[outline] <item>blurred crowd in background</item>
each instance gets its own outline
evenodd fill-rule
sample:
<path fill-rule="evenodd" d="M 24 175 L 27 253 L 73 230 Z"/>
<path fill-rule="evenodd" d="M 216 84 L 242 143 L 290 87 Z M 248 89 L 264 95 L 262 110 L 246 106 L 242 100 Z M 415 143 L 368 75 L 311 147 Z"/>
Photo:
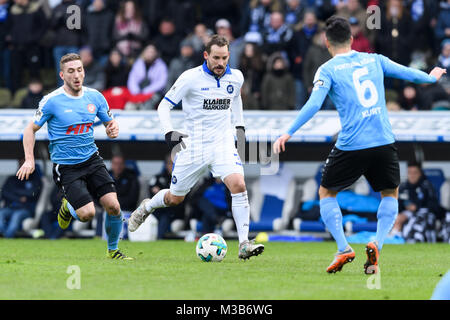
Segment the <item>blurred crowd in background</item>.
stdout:
<path fill-rule="evenodd" d="M 163 96 L 182 72 L 203 63 L 204 44 L 214 32 L 223 35 L 230 41 L 230 68 L 240 68 L 245 78 L 242 94 L 245 109 L 268 110 L 294 110 L 302 107 L 310 94 L 314 75 L 319 66 L 331 58 L 324 42 L 324 21 L 333 14 L 349 18 L 354 39 L 353 50 L 380 53 L 401 64 L 411 66 L 427 72 L 434 66 L 450 69 L 450 0 L 229 0 L 24 0 L 0 0 L 0 107 L 36 108 L 42 96 L 62 84 L 59 74 L 59 60 L 65 53 L 74 52 L 80 53 L 86 72 L 85 85 L 99 90 L 105 95 L 112 109 L 141 110 L 155 109 Z M 393 110 L 449 110 L 450 71 L 438 84 L 418 85 L 386 79 L 388 109 Z M 371 29 L 366 19 L 376 13 L 365 11 L 371 4 L 380 7 L 379 29 Z M 322 109 L 334 109 L 333 103 L 328 99 Z"/>
<path fill-rule="evenodd" d="M 312 90 L 314 75 L 321 64 L 331 58 L 325 43 L 324 25 L 327 18 L 335 14 L 348 18 L 351 26 L 354 50 L 383 54 L 396 62 L 428 72 L 435 66 L 446 68 L 448 73 L 436 84 L 416 85 L 386 78 L 386 97 L 388 110 L 450 110 L 450 0 L 142 0 L 0 0 L 0 107 L 36 108 L 44 95 L 63 84 L 59 74 L 59 58 L 73 51 L 80 54 L 86 73 L 84 85 L 101 91 L 112 109 L 139 110 L 153 110 L 181 73 L 203 63 L 204 45 L 213 34 L 224 35 L 230 42 L 230 67 L 241 69 L 245 78 L 242 93 L 244 110 L 297 110 L 302 108 Z M 440 208 L 433 189 L 422 174 L 421 167 L 410 165 L 408 169 L 408 180 L 402 186 L 401 213 L 393 231 L 418 242 L 450 241 L 450 208 Z M 155 213 L 158 220 L 158 238 L 165 238 L 174 219 L 182 220 L 186 229 L 192 217 L 202 222 L 204 232 L 213 232 L 220 222 L 231 215 L 229 197 L 222 182 L 211 177 L 200 182 L 183 206 L 163 209 Z M 13 175 L 6 179 L 1 189 L 0 237 L 15 237 L 22 228 L 22 222 L 35 215 L 35 209 L 42 190 L 42 174 L 37 169 L 29 181 L 20 181 Z M 117 155 L 111 161 L 111 174 L 116 182 L 119 200 L 124 211 L 132 211 L 137 206 L 138 196 L 145 187 L 145 196 L 151 196 L 170 185 L 172 162 L 167 156 L 161 173 L 144 182 L 140 181 L 138 166 L 127 166 L 125 157 Z M 39 228 L 45 238 L 60 238 L 64 233 L 57 225 L 55 212 L 59 209 L 61 196 L 53 187 L 43 213 L 34 228 Z M 379 29 L 368 28 L 367 19 L 378 12 L 368 14 L 366 9 L 373 4 L 379 7 Z M 318 220 L 317 214 L 298 209 L 294 214 L 304 220 Z M 327 98 L 322 109 L 334 110 L 333 102 Z M 421 177 L 410 178 L 415 169 Z M 97 235 L 101 235 L 101 224 L 98 220 Z M 436 234 L 436 220 L 442 233 Z M 301 209 L 303 203 L 295 203 Z"/>

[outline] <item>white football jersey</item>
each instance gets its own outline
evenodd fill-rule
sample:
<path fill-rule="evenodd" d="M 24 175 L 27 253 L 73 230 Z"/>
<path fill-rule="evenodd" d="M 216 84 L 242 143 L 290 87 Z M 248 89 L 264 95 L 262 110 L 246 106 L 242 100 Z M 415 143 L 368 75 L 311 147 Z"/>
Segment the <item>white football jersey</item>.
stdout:
<path fill-rule="evenodd" d="M 177 80 L 166 94 L 164 98 L 174 106 L 182 100 L 182 108 L 185 115 L 184 132 L 190 137 L 182 139 L 185 141 L 187 148 L 202 148 L 202 152 L 205 152 L 205 148 L 210 149 L 226 145 L 234 144 L 234 138 L 235 126 L 244 126 L 242 115 L 239 119 L 234 119 L 234 125 L 232 125 L 232 112 L 233 108 L 240 108 L 242 111 L 242 102 L 240 92 L 244 79 L 241 71 L 237 69 L 231 69 L 228 65 L 223 76 L 218 78 L 209 70 L 205 62 L 203 65 L 188 70 L 181 74 Z"/>

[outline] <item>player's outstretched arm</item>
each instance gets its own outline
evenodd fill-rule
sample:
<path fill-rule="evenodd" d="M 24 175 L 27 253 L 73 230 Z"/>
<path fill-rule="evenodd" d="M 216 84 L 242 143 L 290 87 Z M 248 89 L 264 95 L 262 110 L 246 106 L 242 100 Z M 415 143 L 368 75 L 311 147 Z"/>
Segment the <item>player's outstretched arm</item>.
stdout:
<path fill-rule="evenodd" d="M 23 145 L 25 156 L 25 161 L 16 174 L 19 180 L 28 180 L 29 176 L 34 172 L 35 168 L 34 152 L 35 138 L 35 134 L 42 126 L 36 125 L 32 120 L 27 126 L 24 131 L 23 136 Z"/>
<path fill-rule="evenodd" d="M 116 120 L 114 119 L 111 120 L 103 123 L 104 124 L 106 128 L 105 129 L 106 133 L 109 138 L 114 139 L 118 137 L 119 133 L 119 126 Z"/>
<path fill-rule="evenodd" d="M 446 70 L 441 68 L 436 67 L 428 74 L 420 70 L 409 67 L 404 66 L 397 63 L 382 55 L 378 55 L 385 75 L 389 77 L 400 79 L 420 84 L 427 83 L 434 83 L 440 80 L 441 76 L 446 73 Z"/>

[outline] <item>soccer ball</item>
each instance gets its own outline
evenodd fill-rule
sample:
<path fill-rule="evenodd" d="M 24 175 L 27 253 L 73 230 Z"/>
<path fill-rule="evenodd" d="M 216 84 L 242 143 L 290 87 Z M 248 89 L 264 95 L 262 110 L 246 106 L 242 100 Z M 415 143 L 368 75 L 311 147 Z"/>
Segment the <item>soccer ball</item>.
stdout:
<path fill-rule="evenodd" d="M 209 233 L 202 236 L 198 241 L 196 247 L 196 251 L 197 255 L 202 261 L 207 262 L 218 262 L 222 261 L 225 257 L 227 252 L 227 245 L 224 239 L 220 235 L 213 233 Z"/>

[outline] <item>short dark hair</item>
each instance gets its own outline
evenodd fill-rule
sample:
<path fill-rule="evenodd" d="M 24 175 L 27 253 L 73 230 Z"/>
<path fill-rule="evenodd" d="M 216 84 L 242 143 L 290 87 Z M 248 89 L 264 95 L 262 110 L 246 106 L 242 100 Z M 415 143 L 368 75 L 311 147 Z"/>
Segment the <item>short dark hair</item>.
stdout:
<path fill-rule="evenodd" d="M 326 20 L 326 36 L 331 45 L 336 46 L 341 46 L 347 43 L 351 38 L 351 33 L 350 24 L 347 19 L 337 16 L 332 16 Z"/>
<path fill-rule="evenodd" d="M 60 59 L 60 70 L 63 70 L 63 67 L 65 63 L 72 61 L 79 60 L 81 61 L 81 58 L 79 54 L 75 53 L 69 53 L 65 55 Z"/>
<path fill-rule="evenodd" d="M 422 169 L 422 164 L 419 162 L 415 160 L 410 160 L 409 162 L 408 160 L 407 167 L 416 167 L 420 169 L 421 171 Z"/>
<path fill-rule="evenodd" d="M 211 53 L 211 47 L 214 45 L 216 45 L 220 47 L 227 46 L 228 50 L 229 48 L 229 41 L 223 36 L 219 35 L 215 34 L 217 35 L 213 35 L 209 41 L 207 43 L 205 47 L 206 52 L 209 54 Z"/>

